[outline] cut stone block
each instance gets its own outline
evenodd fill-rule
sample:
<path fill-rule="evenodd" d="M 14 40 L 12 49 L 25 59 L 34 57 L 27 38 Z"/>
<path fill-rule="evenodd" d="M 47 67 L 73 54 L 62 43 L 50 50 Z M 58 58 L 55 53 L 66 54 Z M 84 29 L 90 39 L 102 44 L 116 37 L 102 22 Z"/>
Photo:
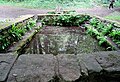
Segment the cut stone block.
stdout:
<path fill-rule="evenodd" d="M 32 54 L 28 55 L 21 55 L 18 59 L 13 68 L 11 71 L 10 75 L 8 79 L 8 82 L 16 82 L 16 79 L 19 82 L 47 82 L 52 80 L 55 75 L 56 75 L 64 80 L 69 81 L 73 81 L 79 78 L 80 76 L 80 72 L 78 64 L 76 60 L 76 57 L 73 55 L 68 55 L 64 54 L 62 55 L 54 56 L 50 54 L 40 55 L 42 54 L 37 55 L 35 54 Z"/>
<path fill-rule="evenodd" d="M 5 54 L 0 54 L 0 82 L 2 82 L 6 80 L 13 65 L 17 57 L 17 55 Z"/>
<path fill-rule="evenodd" d="M 96 73 L 100 73 L 98 72 L 102 71 L 102 68 L 96 60 L 93 55 L 89 54 L 80 54 L 82 55 L 77 55 L 77 59 L 78 57 L 83 63 L 87 69 L 88 70 L 88 74 L 96 72 Z"/>
<path fill-rule="evenodd" d="M 67 81 L 75 81 L 77 78 L 78 80 L 81 74 L 80 69 L 80 67 L 78 63 L 76 55 L 72 54 L 64 54 L 62 55 L 58 55 L 59 65 L 60 74 L 61 74 L 63 78 Z"/>
<path fill-rule="evenodd" d="M 21 55 L 18 59 L 13 68 L 11 71 L 10 75 L 8 79 L 8 82 L 17 82 L 15 81 L 20 82 L 46 82 L 50 80 L 51 80 L 54 75 L 54 69 L 53 56 L 49 54 L 50 55 L 39 55 L 41 54 L 37 55 L 35 54 L 31 54 L 29 55 Z"/>
<path fill-rule="evenodd" d="M 108 51 L 110 52 L 105 51 L 107 52 L 102 52 L 98 54 L 99 53 L 94 53 L 95 57 L 98 62 L 102 67 L 103 69 L 109 72 L 115 71 L 119 71 L 120 73 L 120 51 Z"/>

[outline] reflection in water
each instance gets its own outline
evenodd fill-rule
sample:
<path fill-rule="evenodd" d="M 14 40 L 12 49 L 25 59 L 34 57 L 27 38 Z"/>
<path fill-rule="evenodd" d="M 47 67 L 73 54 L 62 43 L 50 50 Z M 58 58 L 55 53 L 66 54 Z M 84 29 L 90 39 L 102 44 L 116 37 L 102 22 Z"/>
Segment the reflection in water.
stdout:
<path fill-rule="evenodd" d="M 74 29 L 63 27 L 48 27 L 50 28 L 46 28 L 41 31 L 43 32 L 38 33 L 33 41 L 34 42 L 31 42 L 30 46 L 27 52 L 26 53 L 36 54 L 40 53 L 47 54 L 51 54 L 55 55 L 60 54 L 73 54 L 84 53 L 88 53 L 98 51 L 105 50 L 97 45 L 97 41 L 92 38 L 88 35 L 87 35 L 84 33 L 80 31 L 82 30 L 78 29 Z"/>

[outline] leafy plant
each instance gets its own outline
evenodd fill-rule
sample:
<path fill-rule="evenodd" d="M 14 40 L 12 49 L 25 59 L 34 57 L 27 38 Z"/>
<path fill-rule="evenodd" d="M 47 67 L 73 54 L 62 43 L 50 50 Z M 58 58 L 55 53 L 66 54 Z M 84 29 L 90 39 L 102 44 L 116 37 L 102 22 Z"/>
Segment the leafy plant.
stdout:
<path fill-rule="evenodd" d="M 103 46 L 107 49 L 113 50 L 111 49 L 113 49 L 111 45 L 107 42 L 107 38 L 102 34 L 104 33 L 98 32 L 98 30 L 94 28 L 94 27 L 90 25 L 86 25 L 87 31 L 87 33 L 94 37 L 98 40 L 98 44 L 101 46 Z M 106 31 L 105 32 L 106 34 Z"/>
<path fill-rule="evenodd" d="M 1 51 L 5 49 L 10 43 L 10 41 L 4 36 L 0 35 L 0 49 Z"/>
<path fill-rule="evenodd" d="M 105 35 L 109 35 L 107 34 L 111 33 L 112 28 L 113 30 L 113 25 L 112 24 L 108 24 L 105 26 L 104 27 L 102 30 L 102 34 Z"/>
<path fill-rule="evenodd" d="M 92 18 L 90 21 L 90 24 L 98 30 L 98 32 L 99 32 L 103 35 L 108 35 L 111 31 L 113 28 L 113 24 L 105 24 L 105 23 L 101 21 L 96 18 Z"/>
<path fill-rule="evenodd" d="M 68 16 L 62 15 L 64 16 L 60 16 L 58 17 L 58 21 L 56 21 L 60 24 L 58 25 L 67 26 L 72 26 L 72 18 L 73 20 L 74 16 Z"/>
<path fill-rule="evenodd" d="M 42 20 L 42 24 L 45 25 L 49 25 L 62 26 L 79 26 L 84 23 L 84 22 L 89 20 L 90 18 L 90 16 L 86 15 L 59 15 L 61 16 L 51 17 L 44 17 Z"/>
<path fill-rule="evenodd" d="M 20 40 L 22 35 L 19 33 L 21 33 L 20 29 L 19 29 L 14 25 L 11 26 L 13 27 L 9 30 L 8 34 L 9 32 L 9 34 L 12 38 L 13 39 L 16 41 Z"/>
<path fill-rule="evenodd" d="M 28 22 L 28 24 L 32 27 L 36 26 L 36 20 L 30 19 Z"/>
<path fill-rule="evenodd" d="M 97 36 L 101 34 L 97 31 L 97 30 L 92 27 L 93 26 L 87 25 L 89 26 L 85 26 L 87 27 L 87 31 L 86 32 L 92 36 L 96 37 Z"/>
<path fill-rule="evenodd" d="M 97 36 L 98 41 L 99 39 L 99 44 L 100 46 L 106 44 L 107 42 L 106 37 L 104 36 Z"/>
<path fill-rule="evenodd" d="M 23 27 L 27 30 L 31 30 L 32 28 L 32 27 L 36 26 L 36 20 L 30 19 L 29 20 L 26 25 L 26 26 Z"/>
<path fill-rule="evenodd" d="M 41 19 L 42 25 L 56 25 L 56 21 L 57 21 L 56 17 L 49 17 L 45 16 L 45 17 Z"/>
<path fill-rule="evenodd" d="M 100 32 L 105 29 L 104 28 L 105 24 L 102 22 L 98 22 L 96 26 L 94 25 L 92 26 L 95 26 L 98 31 Z"/>
<path fill-rule="evenodd" d="M 100 21 L 96 18 L 92 18 L 90 21 L 90 24 L 95 27 L 97 26 Z"/>
<path fill-rule="evenodd" d="M 0 36 L 0 52 L 2 52 L 6 50 L 12 43 L 20 40 L 21 38 L 22 40 L 22 37 L 28 29 L 30 29 L 34 26 L 36 25 L 36 21 L 32 20 L 30 20 L 27 24 L 27 26 L 22 25 L 24 24 L 20 24 L 14 25 L 16 24 L 12 25 L 12 27 L 11 28 L 2 32 Z"/>
<path fill-rule="evenodd" d="M 120 42 L 120 30 L 112 30 L 112 32 L 108 35 L 114 39 L 119 40 Z"/>

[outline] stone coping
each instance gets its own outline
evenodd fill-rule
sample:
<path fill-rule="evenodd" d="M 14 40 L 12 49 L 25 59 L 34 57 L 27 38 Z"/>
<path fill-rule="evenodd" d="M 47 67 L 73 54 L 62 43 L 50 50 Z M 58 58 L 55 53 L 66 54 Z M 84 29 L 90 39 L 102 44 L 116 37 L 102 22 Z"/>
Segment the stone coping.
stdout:
<path fill-rule="evenodd" d="M 19 55 L 21 51 L 25 48 L 27 44 L 31 41 L 33 37 L 37 32 L 37 31 L 33 29 L 34 30 L 32 30 L 29 32 L 25 34 L 26 35 L 22 37 L 24 38 L 18 42 L 11 47 L 8 51 L 9 53 L 18 54 Z"/>
<path fill-rule="evenodd" d="M 29 19 L 32 18 L 34 18 L 35 15 L 24 15 L 20 17 L 15 19 L 15 20 L 9 22 L 3 23 L 4 24 L 0 25 L 1 27 L 0 28 L 0 32 L 3 30 L 11 28 L 11 27 L 13 24 L 17 24 L 23 22 L 24 22 Z"/>
<path fill-rule="evenodd" d="M 31 18 L 35 17 L 35 15 L 22 15 L 24 16 L 20 16 L 20 17 L 15 19 L 15 20 L 9 22 L 3 23 L 5 24 L 0 25 L 1 27 L 0 28 L 0 32 L 5 29 L 7 29 L 11 27 L 11 25 L 21 23 L 19 22 L 23 22 Z M 73 14 L 76 15 L 89 15 L 91 17 L 95 17 L 103 21 L 105 21 L 111 23 L 115 23 L 116 26 L 120 27 L 120 23 L 116 21 L 105 19 L 99 16 L 92 15 L 88 14 Z M 66 15 L 72 15 L 70 14 L 37 14 L 37 18 L 39 19 L 40 17 L 47 16 L 53 16 Z"/>
<path fill-rule="evenodd" d="M 0 54 L 0 82 L 5 82 L 10 72 L 10 70 L 11 70 L 13 66 L 15 61 L 16 61 L 17 57 L 17 55 L 9 54 Z"/>
<path fill-rule="evenodd" d="M 38 54 L 24 54 L 19 57 L 14 66 L 8 78 L 8 82 L 16 82 L 14 81 L 15 77 L 12 75 L 16 74 L 16 77 L 17 81 L 24 82 L 22 81 L 31 82 L 35 81 L 37 82 L 38 80 L 41 82 L 46 82 L 53 78 L 54 74 L 55 76 L 55 71 L 58 76 L 60 75 L 60 78 L 64 79 L 64 80 L 69 82 L 74 81 L 76 82 L 83 81 L 86 79 L 91 80 L 86 82 L 93 82 L 91 81 L 100 78 L 104 80 L 108 78 L 107 77 L 114 79 L 117 82 L 116 80 L 120 78 L 120 52 L 118 51 L 101 51 L 103 52 L 98 52 L 86 54 L 86 53 L 74 55 L 75 54 L 60 54 L 56 56 L 54 56 L 51 54 L 44 54 L 46 55 Z M 102 81 L 92 81 L 94 82 L 100 82 Z M 63 82 L 65 81 L 60 81 Z"/>
<path fill-rule="evenodd" d="M 110 23 L 114 23 L 116 27 L 117 26 L 120 27 L 120 22 L 115 21 L 107 19 L 104 18 L 96 15 L 86 14 L 72 14 L 75 15 L 89 15 L 90 17 L 94 17 L 100 19 L 102 21 L 104 21 Z M 73 15 L 71 14 L 37 14 L 38 18 L 46 16 L 55 16 L 66 15 L 70 16 L 68 15 Z"/>

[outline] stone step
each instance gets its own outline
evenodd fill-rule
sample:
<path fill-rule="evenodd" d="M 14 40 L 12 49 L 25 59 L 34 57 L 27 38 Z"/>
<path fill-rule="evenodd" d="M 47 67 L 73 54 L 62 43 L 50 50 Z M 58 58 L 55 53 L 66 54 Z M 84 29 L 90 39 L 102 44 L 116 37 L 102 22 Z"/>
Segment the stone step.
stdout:
<path fill-rule="evenodd" d="M 17 58 L 17 55 L 5 54 L 0 54 L 0 82 L 4 82 L 7 78 L 14 63 Z"/>
<path fill-rule="evenodd" d="M 100 81 L 107 82 L 111 82 L 111 78 L 113 82 L 119 82 L 120 74 L 120 52 L 118 51 L 106 51 L 104 52 L 98 52 L 86 54 L 76 54 L 78 55 L 70 54 L 60 54 L 56 56 L 54 56 L 51 54 L 43 54 L 45 55 L 39 54 L 24 54 L 19 57 L 12 69 L 8 78 L 8 82 L 49 82 L 56 82 L 73 81 L 80 82 L 78 81 L 91 82 L 102 82 Z M 57 81 L 54 80 L 57 79 Z M 100 80 L 97 79 L 99 78 Z"/>
<path fill-rule="evenodd" d="M 78 79 L 80 76 L 80 70 L 76 60 L 76 57 L 74 55 L 68 54 L 62 54 L 57 56 L 53 56 L 52 54 L 41 55 L 35 54 L 31 54 L 29 55 L 21 55 L 18 59 L 13 68 L 8 79 L 8 82 L 16 82 L 16 79 L 19 82 L 47 82 L 54 78 L 53 77 L 57 75 L 58 76 L 62 79 L 64 79 L 68 81 L 70 81 Z M 15 75 L 17 76 L 14 76 Z"/>
<path fill-rule="evenodd" d="M 78 54 L 77 58 L 81 61 L 82 61 L 88 71 L 88 74 L 94 73 L 94 72 L 98 73 L 101 72 L 102 68 L 98 62 L 96 61 L 95 57 L 91 54 Z"/>
<path fill-rule="evenodd" d="M 97 61 L 103 69 L 104 71 L 108 73 L 112 73 L 112 75 L 113 77 L 113 74 L 117 74 L 118 73 L 120 75 L 120 51 L 116 51 L 112 52 L 114 51 L 109 51 L 109 52 L 95 53 L 93 54 Z M 120 76 L 119 76 L 119 77 L 120 77 Z"/>

